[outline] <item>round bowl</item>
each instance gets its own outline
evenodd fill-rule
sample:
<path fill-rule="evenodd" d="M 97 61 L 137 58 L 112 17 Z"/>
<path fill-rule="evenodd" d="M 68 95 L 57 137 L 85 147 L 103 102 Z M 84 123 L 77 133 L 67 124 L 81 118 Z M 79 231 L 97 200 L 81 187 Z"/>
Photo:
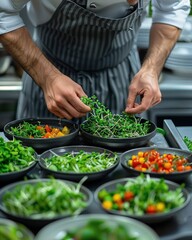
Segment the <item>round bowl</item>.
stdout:
<path fill-rule="evenodd" d="M 146 147 L 142 148 L 138 148 L 130 150 L 125 152 L 120 155 L 120 162 L 123 168 L 130 174 L 134 176 L 137 176 L 141 174 L 141 173 L 150 175 L 151 177 L 162 178 L 173 181 L 179 181 L 184 180 L 190 176 L 192 172 L 192 169 L 190 170 L 183 171 L 165 172 L 160 171 L 160 167 L 158 167 L 155 164 L 156 168 L 159 168 L 159 172 L 155 172 L 148 170 L 149 169 L 143 171 L 138 169 L 138 170 L 130 166 L 129 167 L 129 162 L 134 154 L 136 157 L 139 152 L 144 152 L 154 150 L 159 151 L 160 155 L 167 154 L 173 154 L 178 156 L 185 157 L 188 161 L 190 166 L 192 162 L 192 159 L 191 152 L 186 150 L 183 150 L 175 148 L 167 148 L 149 147 Z M 148 159 L 148 157 L 145 158 Z M 145 163 L 146 162 L 142 163 L 145 164 Z"/>
<path fill-rule="evenodd" d="M 37 160 L 33 160 L 35 161 L 33 162 L 27 167 L 20 169 L 22 170 L 17 171 L 4 173 L 0 173 L 0 182 L 3 183 L 11 182 L 15 180 L 17 180 L 24 177 L 25 176 L 31 171 L 33 170 L 31 169 L 34 169 L 37 163 Z"/>
<path fill-rule="evenodd" d="M 0 239 L 13 239 L 13 235 L 15 240 L 34 240 L 34 235 L 28 228 L 23 225 L 8 219 L 2 218 L 0 218 Z"/>
<path fill-rule="evenodd" d="M 42 168 L 46 175 L 50 175 L 56 177 L 54 178 L 67 179 L 73 181 L 80 181 L 84 176 L 88 176 L 87 177 L 86 181 L 91 181 L 103 178 L 104 177 L 111 172 L 117 167 L 119 163 L 119 159 L 116 154 L 111 151 L 107 149 L 97 147 L 89 146 L 77 145 L 75 146 L 70 146 L 55 148 L 46 151 L 40 155 L 39 162 L 40 167 Z M 108 159 L 115 160 L 108 166 L 105 164 L 101 170 L 97 171 L 95 170 L 91 172 L 88 168 L 89 172 L 84 170 L 84 166 L 87 167 L 91 165 L 95 168 L 95 161 L 98 166 L 98 164 L 97 159 L 93 159 L 87 158 L 87 161 L 80 161 L 82 162 L 79 161 L 81 154 L 82 150 L 86 155 L 89 154 L 105 154 Z M 59 163 L 60 167 L 62 162 L 64 164 L 61 165 L 67 166 L 66 165 L 66 164 L 70 165 L 71 161 L 73 162 L 73 167 L 75 163 L 78 167 L 78 169 L 75 167 L 74 171 L 70 170 L 68 171 L 62 170 L 54 170 L 48 166 L 49 163 L 45 160 L 56 156 L 63 156 L 67 154 L 71 154 L 74 156 L 73 157 L 69 163 L 68 159 L 64 161 L 60 160 Z M 77 159 L 76 160 L 75 156 L 78 155 Z M 82 166 L 83 162 L 86 163 Z M 81 169 L 83 169 L 83 172 L 81 172 Z M 57 167 L 58 169 L 58 164 Z"/>
<path fill-rule="evenodd" d="M 76 232 L 81 230 L 79 229 L 85 229 L 86 225 L 93 221 L 100 224 L 104 225 L 109 226 L 110 232 L 115 228 L 117 228 L 119 225 L 125 228 L 125 232 L 133 236 L 138 240 L 158 240 L 160 239 L 156 233 L 150 227 L 143 223 L 133 219 L 121 216 L 111 216 L 104 214 L 84 214 L 73 218 L 69 218 L 60 220 L 46 226 L 37 233 L 35 240 L 60 240 L 70 231 L 74 231 Z M 91 226 L 95 226 L 94 231 L 96 231 L 97 237 L 102 232 L 96 224 Z M 104 239 L 111 239 L 109 235 Z M 127 238 L 119 238 L 122 240 Z M 112 239 L 117 240 L 117 237 Z M 93 238 L 86 238 L 91 240 Z M 114 238 L 114 232 L 113 235 Z"/>
<path fill-rule="evenodd" d="M 14 138 L 21 140 L 21 141 L 25 146 L 29 146 L 33 147 L 36 151 L 40 151 L 42 152 L 48 149 L 61 146 L 68 145 L 73 141 L 78 134 L 79 132 L 79 126 L 71 121 L 66 120 L 62 119 L 50 118 L 25 118 L 18 120 L 12 121 L 8 123 L 4 126 L 4 133 L 6 137 L 10 140 Z M 12 127 L 16 127 L 23 123 L 23 122 L 27 122 L 31 124 L 41 125 L 45 125 L 47 124 L 52 127 L 61 129 L 65 126 L 66 126 L 70 129 L 70 133 L 64 136 L 53 138 L 27 138 L 19 136 L 17 136 L 11 133 L 11 129 Z"/>
<path fill-rule="evenodd" d="M 40 228 L 47 224 L 59 219 L 71 216 L 80 214 L 91 204 L 93 197 L 91 191 L 80 183 L 76 183 L 69 181 L 65 181 L 54 179 L 35 179 L 31 180 L 22 181 L 10 184 L 4 187 L 0 191 L 0 211 L 6 216 L 12 220 L 16 221 L 25 225 L 30 228 Z M 66 207 L 70 204 L 70 208 Z M 41 201 L 40 196 L 42 199 L 42 205 Z M 67 197 L 63 197 L 64 194 Z M 48 198 L 50 201 L 48 204 Z M 51 200 L 53 202 L 51 206 L 51 204 Z M 37 194 L 39 198 L 36 197 Z M 19 206 L 19 201 L 21 202 Z"/>
<path fill-rule="evenodd" d="M 141 212 L 137 214 L 132 213 L 128 212 L 130 209 L 131 204 L 130 199 L 131 198 L 130 194 L 127 194 L 127 199 L 123 201 L 127 204 L 126 206 L 127 210 L 116 210 L 111 208 L 107 208 L 102 205 L 101 195 L 102 196 L 107 190 L 107 193 L 110 192 L 114 194 L 115 190 L 120 187 L 122 188 L 128 183 L 133 183 L 138 179 L 136 178 L 123 178 L 116 180 L 110 181 L 100 186 L 95 190 L 94 197 L 96 201 L 103 210 L 104 211 L 110 214 L 120 215 L 129 217 L 134 218 L 145 223 L 149 224 L 154 223 L 158 223 L 166 220 L 176 215 L 186 207 L 189 203 L 191 198 L 190 195 L 187 190 L 183 188 L 181 193 L 184 198 L 184 202 L 181 205 L 174 208 L 166 212 L 146 213 Z M 169 191 L 175 191 L 178 187 L 179 189 L 180 185 L 174 182 L 167 180 L 163 180 L 167 184 Z M 142 188 L 144 183 L 145 183 L 145 179 L 141 179 L 140 183 L 142 187 L 139 188 L 141 193 L 141 188 Z M 158 181 L 162 181 L 162 179 L 155 178 L 151 178 L 151 180 Z M 151 192 L 151 195 L 156 195 L 156 193 L 153 188 L 153 192 Z M 146 179 L 148 182 L 150 179 L 149 175 Z M 139 207 L 141 206 L 141 202 L 139 199 Z M 138 209 L 138 207 L 134 207 L 134 209 Z M 146 201 L 142 204 L 146 204 L 147 202 Z M 125 202 L 127 201 L 129 202 L 128 204 Z M 138 197 L 137 195 L 133 197 Z M 163 190 L 162 193 L 163 195 Z M 129 201 L 128 199 L 129 196 Z"/>
<path fill-rule="evenodd" d="M 106 138 L 91 134 L 88 132 L 84 130 L 83 125 L 89 120 L 85 120 L 80 126 L 80 131 L 83 138 L 89 145 L 94 145 L 102 147 L 117 149 L 133 148 L 143 146 L 147 144 L 151 138 L 155 136 L 156 132 L 156 125 L 148 120 L 137 117 L 139 120 L 140 118 L 140 123 L 143 124 L 147 122 L 149 123 L 149 130 L 147 134 L 142 136 L 137 137 L 123 138 Z"/>
<path fill-rule="evenodd" d="M 12 181 L 17 179 L 23 177 L 34 168 L 38 160 L 38 155 L 33 148 L 27 146 L 23 146 L 21 142 L 19 140 L 15 139 L 11 141 L 7 141 L 2 138 L 0 138 L 0 142 L 1 147 L 0 152 L 1 159 L 0 160 L 0 170 L 1 168 L 0 175 L 0 183 L 2 183 Z"/>

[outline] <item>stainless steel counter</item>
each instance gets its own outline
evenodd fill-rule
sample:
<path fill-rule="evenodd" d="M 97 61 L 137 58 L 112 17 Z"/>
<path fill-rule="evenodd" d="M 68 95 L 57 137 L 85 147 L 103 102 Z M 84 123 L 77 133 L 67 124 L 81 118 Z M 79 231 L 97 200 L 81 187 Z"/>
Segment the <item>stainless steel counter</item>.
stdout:
<path fill-rule="evenodd" d="M 152 227 L 159 236 L 161 240 L 192 240 L 192 230 L 191 226 L 192 216 L 192 201 L 188 206 L 180 212 L 180 214 L 164 222 L 153 224 L 148 225 Z M 104 183 L 115 179 L 127 177 L 131 177 L 130 175 L 128 176 L 127 172 L 122 168 L 119 163 L 119 166 L 110 174 L 103 179 L 85 184 L 93 193 L 97 187 Z M 168 143 L 165 137 L 161 133 L 157 133 L 151 140 L 148 144 L 150 146 L 169 147 Z M 94 200 L 88 209 L 87 208 L 86 214 L 93 213 L 104 213 L 96 203 Z M 45 177 L 43 173 L 38 166 L 28 175 L 29 178 L 40 177 Z M 188 191 L 192 194 L 192 178 L 190 177 L 185 183 Z M 35 234 L 38 230 L 31 228 L 31 229 Z M 3 133 L 1 131 L 0 135 L 6 139 Z M 1 217 L 6 217 L 2 214 L 0 214 Z M 3 183 L 0 183 L 0 187 L 1 185 Z"/>

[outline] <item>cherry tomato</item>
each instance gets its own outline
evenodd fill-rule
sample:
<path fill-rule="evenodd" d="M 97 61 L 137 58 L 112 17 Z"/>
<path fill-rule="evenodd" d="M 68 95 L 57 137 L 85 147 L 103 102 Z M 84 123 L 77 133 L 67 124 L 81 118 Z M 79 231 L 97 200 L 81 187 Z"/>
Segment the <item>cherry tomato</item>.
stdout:
<path fill-rule="evenodd" d="M 153 214 L 157 212 L 156 206 L 154 205 L 148 205 L 147 210 L 146 208 L 146 213 L 149 214 Z"/>
<path fill-rule="evenodd" d="M 128 191 L 124 193 L 124 199 L 127 201 L 129 201 L 134 198 L 134 193 L 130 191 Z"/>

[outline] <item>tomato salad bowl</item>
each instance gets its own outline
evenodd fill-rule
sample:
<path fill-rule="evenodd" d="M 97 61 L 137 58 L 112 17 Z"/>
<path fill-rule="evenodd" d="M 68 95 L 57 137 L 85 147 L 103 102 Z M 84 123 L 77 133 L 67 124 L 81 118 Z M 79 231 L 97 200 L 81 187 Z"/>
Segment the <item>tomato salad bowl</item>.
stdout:
<path fill-rule="evenodd" d="M 130 174 L 134 176 L 140 175 L 141 173 L 150 175 L 151 177 L 164 178 L 168 180 L 177 181 L 185 180 L 191 175 L 192 171 L 192 162 L 191 151 L 183 150 L 175 148 L 169 148 L 147 147 L 142 148 L 136 148 L 125 152 L 120 155 L 120 162 L 123 168 Z"/>
<path fill-rule="evenodd" d="M 112 214 L 130 217 L 141 221 L 147 223 L 155 223 L 164 221 L 176 215 L 186 207 L 189 203 L 191 198 L 189 193 L 183 186 L 171 181 L 163 179 L 152 178 L 148 175 L 141 174 L 140 176 L 133 178 L 124 178 L 116 180 L 110 181 L 100 186 L 95 190 L 94 197 L 96 201 L 102 210 L 110 214 Z"/>

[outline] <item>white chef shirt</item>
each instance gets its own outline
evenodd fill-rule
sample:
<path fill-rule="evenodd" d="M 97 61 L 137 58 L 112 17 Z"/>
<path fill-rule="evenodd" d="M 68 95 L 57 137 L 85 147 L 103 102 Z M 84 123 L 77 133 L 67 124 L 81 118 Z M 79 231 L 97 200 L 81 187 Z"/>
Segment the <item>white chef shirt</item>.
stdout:
<path fill-rule="evenodd" d="M 34 26 L 45 23 L 51 18 L 54 12 L 61 2 L 63 0 L 0 0 L 0 34 L 3 34 L 7 32 L 12 31 L 21 27 L 25 25 L 22 19 L 19 14 L 22 8 L 27 4 L 27 9 L 29 18 Z M 153 22 L 163 23 L 172 25 L 182 29 L 184 25 L 190 10 L 190 0 L 152 0 L 153 10 L 153 17 L 152 15 Z M 106 17 L 109 17 L 111 13 L 111 18 L 115 18 L 118 14 L 121 18 L 126 11 L 128 7 L 127 0 L 106 0 L 104 1 L 98 0 L 93 1 L 100 6 L 99 11 L 97 8 L 97 14 L 103 14 L 103 8 L 107 9 L 106 13 Z M 114 3 L 117 10 L 114 17 Z M 101 6 L 103 2 L 103 7 Z"/>

